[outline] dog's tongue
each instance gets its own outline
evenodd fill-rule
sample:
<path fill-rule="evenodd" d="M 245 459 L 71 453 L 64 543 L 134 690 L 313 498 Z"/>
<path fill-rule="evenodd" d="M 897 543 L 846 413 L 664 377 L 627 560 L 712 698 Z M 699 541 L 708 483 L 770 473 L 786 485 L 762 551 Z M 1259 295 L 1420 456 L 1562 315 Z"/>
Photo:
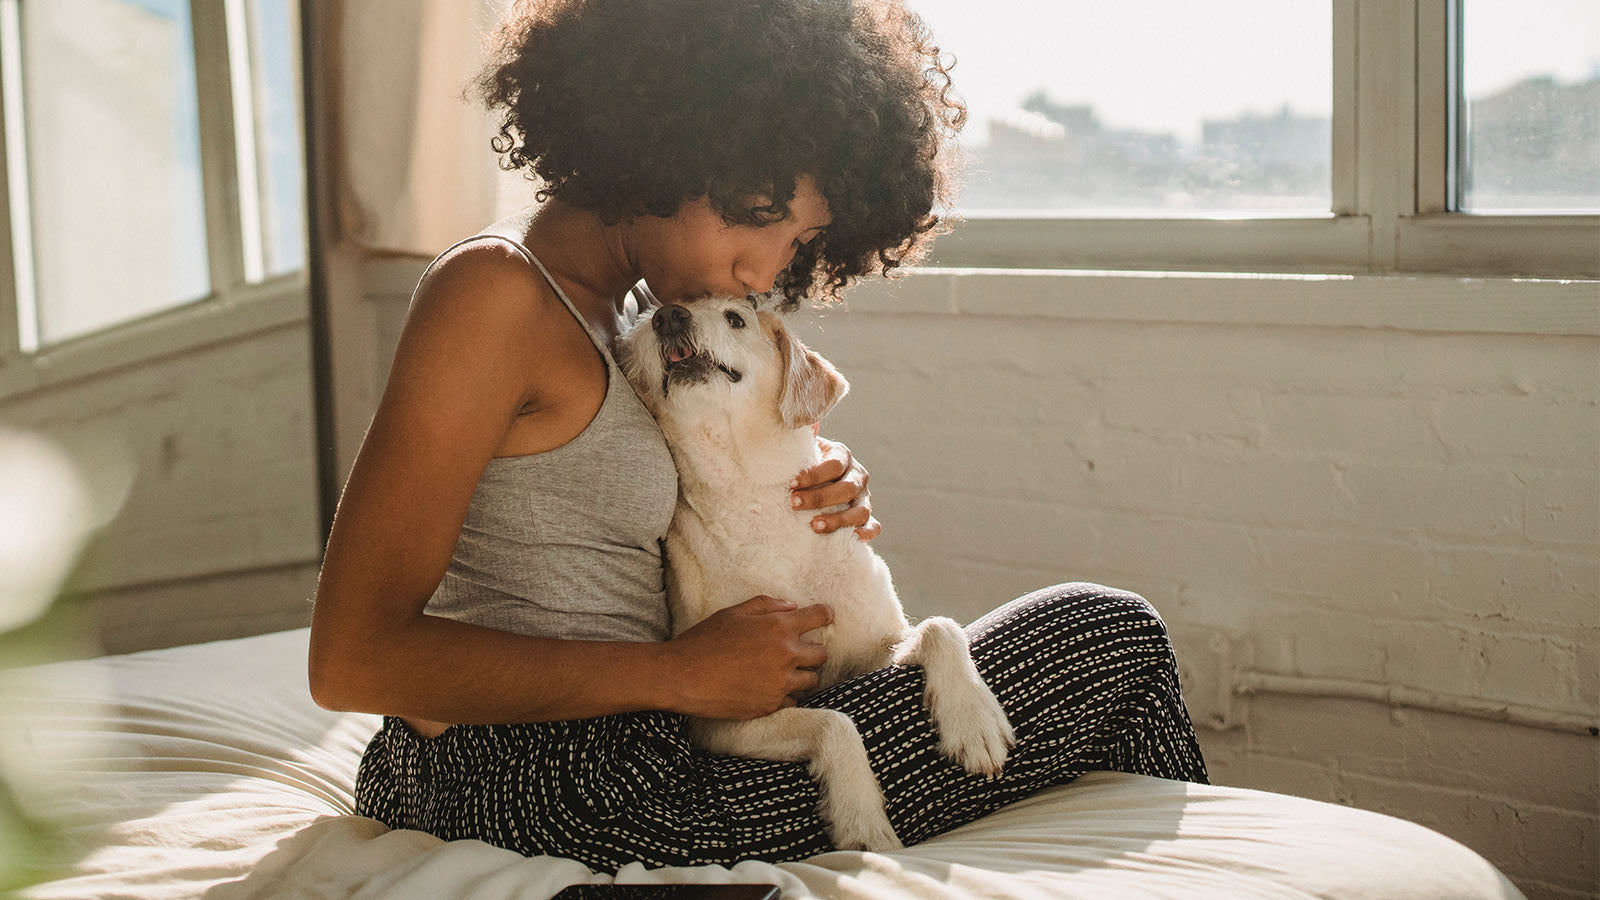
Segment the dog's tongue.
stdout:
<path fill-rule="evenodd" d="M 677 363 L 687 358 L 692 355 L 688 349 L 680 347 L 674 347 L 668 350 L 668 360 L 672 363 Z"/>

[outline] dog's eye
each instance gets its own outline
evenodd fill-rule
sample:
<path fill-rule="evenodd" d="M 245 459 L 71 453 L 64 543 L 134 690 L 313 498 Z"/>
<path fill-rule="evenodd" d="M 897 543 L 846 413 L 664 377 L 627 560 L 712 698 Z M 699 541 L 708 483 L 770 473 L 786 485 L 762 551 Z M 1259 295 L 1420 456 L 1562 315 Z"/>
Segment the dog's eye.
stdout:
<path fill-rule="evenodd" d="M 742 317 L 737 313 L 731 310 L 725 312 L 725 318 L 731 327 L 735 329 L 744 328 L 746 323 Z"/>

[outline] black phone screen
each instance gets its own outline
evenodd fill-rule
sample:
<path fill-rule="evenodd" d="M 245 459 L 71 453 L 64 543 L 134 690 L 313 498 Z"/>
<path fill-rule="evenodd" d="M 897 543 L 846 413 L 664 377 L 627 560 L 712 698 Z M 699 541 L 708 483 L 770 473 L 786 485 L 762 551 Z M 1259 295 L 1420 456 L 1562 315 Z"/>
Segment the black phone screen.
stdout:
<path fill-rule="evenodd" d="M 667 884 L 653 885 L 583 884 L 568 886 L 555 895 L 551 900 L 780 900 L 780 891 L 776 885 L 768 884 Z"/>

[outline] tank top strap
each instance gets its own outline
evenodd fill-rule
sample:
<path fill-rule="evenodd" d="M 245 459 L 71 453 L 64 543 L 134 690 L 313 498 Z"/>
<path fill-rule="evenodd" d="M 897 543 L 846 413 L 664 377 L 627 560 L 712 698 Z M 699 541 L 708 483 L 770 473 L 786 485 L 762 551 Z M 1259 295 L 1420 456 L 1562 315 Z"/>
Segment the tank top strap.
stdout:
<path fill-rule="evenodd" d="M 505 235 L 487 234 L 482 236 L 503 238 L 523 253 L 537 268 L 572 315 L 576 319 L 610 366 L 619 368 L 606 343 L 581 313 L 559 285 L 546 267 L 524 244 Z"/>

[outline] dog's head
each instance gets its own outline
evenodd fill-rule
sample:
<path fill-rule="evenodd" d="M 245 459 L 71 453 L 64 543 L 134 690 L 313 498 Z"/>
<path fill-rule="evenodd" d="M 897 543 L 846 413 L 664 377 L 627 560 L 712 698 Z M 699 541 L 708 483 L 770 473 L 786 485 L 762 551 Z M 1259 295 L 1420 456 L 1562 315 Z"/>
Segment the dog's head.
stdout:
<path fill-rule="evenodd" d="M 849 384 L 828 361 L 802 344 L 784 325 L 781 317 L 749 300 L 712 298 L 687 305 L 665 304 L 640 317 L 617 341 L 620 366 L 656 419 L 684 426 L 711 414 L 771 416 L 785 428 L 804 428 L 817 422 L 847 393 Z"/>

